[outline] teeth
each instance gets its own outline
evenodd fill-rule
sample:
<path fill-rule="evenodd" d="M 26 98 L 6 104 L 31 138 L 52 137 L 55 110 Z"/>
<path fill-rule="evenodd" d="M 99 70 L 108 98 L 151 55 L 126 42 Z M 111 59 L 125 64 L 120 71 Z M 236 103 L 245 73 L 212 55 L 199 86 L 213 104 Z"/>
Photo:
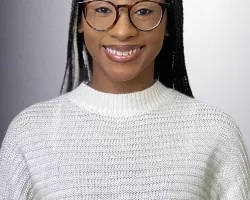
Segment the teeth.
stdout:
<path fill-rule="evenodd" d="M 128 56 L 129 54 L 129 52 L 127 51 L 125 52 L 123 52 L 122 55 L 124 56 Z"/>
<path fill-rule="evenodd" d="M 115 55 L 122 56 L 126 56 L 131 55 L 141 50 L 140 49 L 140 48 L 135 49 L 133 50 L 121 52 L 122 51 L 117 51 L 113 49 L 109 48 L 106 47 L 107 51 L 110 53 L 114 54 Z"/>
<path fill-rule="evenodd" d="M 123 55 L 123 53 L 119 51 L 116 51 L 116 55 L 121 56 Z"/>

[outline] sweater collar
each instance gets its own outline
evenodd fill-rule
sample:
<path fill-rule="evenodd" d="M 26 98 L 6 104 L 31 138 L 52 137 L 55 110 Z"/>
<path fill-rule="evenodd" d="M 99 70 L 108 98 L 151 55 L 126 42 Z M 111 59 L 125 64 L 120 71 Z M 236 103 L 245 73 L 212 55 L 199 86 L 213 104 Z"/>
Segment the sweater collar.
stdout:
<path fill-rule="evenodd" d="M 170 100 L 170 94 L 172 90 L 166 87 L 161 83 L 157 80 L 152 86 L 144 90 L 136 92 L 123 94 L 116 94 L 106 93 L 98 91 L 83 83 L 82 83 L 75 89 L 69 94 L 69 99 L 75 104 L 81 108 L 93 113 L 108 116 L 130 116 L 143 114 L 148 113 L 154 109 L 161 104 L 165 102 Z"/>

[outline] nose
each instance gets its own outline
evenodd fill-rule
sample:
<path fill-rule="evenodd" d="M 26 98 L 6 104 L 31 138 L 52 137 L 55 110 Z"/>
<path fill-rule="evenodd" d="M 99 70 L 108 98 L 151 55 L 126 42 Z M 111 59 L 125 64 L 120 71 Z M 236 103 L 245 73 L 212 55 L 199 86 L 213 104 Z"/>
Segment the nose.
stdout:
<path fill-rule="evenodd" d="M 117 22 L 115 24 L 108 32 L 110 36 L 118 39 L 121 41 L 125 40 L 129 38 L 137 35 L 138 33 L 138 29 L 135 27 L 133 25 L 130 21 L 128 15 L 127 11 L 126 13 L 126 8 L 121 8 L 120 7 L 119 12 L 120 10 Z"/>

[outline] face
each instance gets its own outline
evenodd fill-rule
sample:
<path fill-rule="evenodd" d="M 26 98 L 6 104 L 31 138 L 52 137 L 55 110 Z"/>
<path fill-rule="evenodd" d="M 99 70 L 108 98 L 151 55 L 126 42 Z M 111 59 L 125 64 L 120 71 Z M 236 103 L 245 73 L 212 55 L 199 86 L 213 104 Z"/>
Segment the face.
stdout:
<path fill-rule="evenodd" d="M 92 79 L 97 79 L 101 80 L 108 79 L 109 81 L 120 82 L 124 82 L 139 79 L 153 79 L 154 75 L 154 61 L 161 49 L 165 35 L 167 35 L 166 26 L 167 21 L 166 12 L 159 26 L 153 30 L 144 32 L 139 30 L 130 23 L 126 8 L 121 8 L 119 18 L 115 25 L 111 29 L 104 31 L 96 31 L 87 24 L 86 20 L 83 15 L 81 23 L 79 26 L 79 32 L 83 32 L 86 46 L 92 57 L 93 63 L 93 75 Z M 133 4 L 135 0 L 120 0 L 110 1 L 116 4 Z M 164 1 L 154 0 L 157 2 L 162 2 Z"/>

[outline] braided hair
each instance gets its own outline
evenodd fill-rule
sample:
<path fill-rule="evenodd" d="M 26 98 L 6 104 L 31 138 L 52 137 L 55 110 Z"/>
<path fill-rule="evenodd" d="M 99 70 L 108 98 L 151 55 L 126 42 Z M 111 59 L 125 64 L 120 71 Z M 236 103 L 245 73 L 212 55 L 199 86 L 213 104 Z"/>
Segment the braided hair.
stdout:
<path fill-rule="evenodd" d="M 170 0 L 172 5 L 168 8 L 167 17 L 168 17 L 167 28 L 169 35 L 164 37 L 163 45 L 160 52 L 155 59 L 154 77 L 157 79 L 168 88 L 172 88 L 190 97 L 193 97 L 192 91 L 189 84 L 185 63 L 183 40 L 183 9 L 182 0 Z M 80 24 L 82 15 L 82 9 L 78 2 L 82 0 L 72 0 L 72 5 L 70 19 L 68 38 L 67 56 L 67 60 L 65 72 L 60 92 L 61 94 L 72 91 L 74 89 L 82 82 L 86 83 L 90 81 L 92 70 L 92 58 L 85 45 L 83 33 L 78 33 L 78 24 Z"/>

